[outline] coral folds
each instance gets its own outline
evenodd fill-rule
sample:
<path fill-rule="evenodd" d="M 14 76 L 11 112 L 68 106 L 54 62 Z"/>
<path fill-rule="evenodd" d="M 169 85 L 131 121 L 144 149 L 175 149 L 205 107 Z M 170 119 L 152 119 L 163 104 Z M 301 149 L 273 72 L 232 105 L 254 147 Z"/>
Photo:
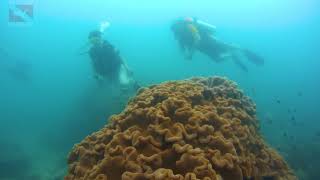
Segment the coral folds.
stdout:
<path fill-rule="evenodd" d="M 75 145 L 68 158 L 69 168 L 68 173 L 64 179 L 68 180 L 196 180 L 261 180 L 265 179 L 272 180 L 292 180 L 297 179 L 281 156 L 267 145 L 259 134 L 259 126 L 256 116 L 255 104 L 238 89 L 236 84 L 224 78 L 217 77 L 209 78 L 195 78 L 187 80 L 168 82 L 139 90 L 137 96 L 130 101 L 123 113 L 111 117 L 109 123 L 101 130 L 87 137 L 80 143 Z"/>

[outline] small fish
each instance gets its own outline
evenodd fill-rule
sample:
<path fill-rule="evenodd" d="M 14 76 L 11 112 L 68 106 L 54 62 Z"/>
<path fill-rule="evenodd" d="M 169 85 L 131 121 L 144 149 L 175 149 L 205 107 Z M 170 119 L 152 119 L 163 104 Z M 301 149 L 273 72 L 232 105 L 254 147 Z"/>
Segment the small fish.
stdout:
<path fill-rule="evenodd" d="M 284 132 L 283 135 L 283 137 L 288 137 L 288 136 L 287 132 Z"/>
<path fill-rule="evenodd" d="M 318 133 L 317 131 L 315 135 L 318 137 L 320 137 L 320 131 L 318 131 Z"/>
<path fill-rule="evenodd" d="M 293 125 L 297 125 L 297 122 L 295 117 L 293 115 L 291 118 L 291 121 Z"/>
<path fill-rule="evenodd" d="M 276 101 L 279 105 L 281 102 L 278 98 Z"/>
<path fill-rule="evenodd" d="M 296 109 L 293 109 L 293 112 L 296 113 L 297 112 Z"/>
<path fill-rule="evenodd" d="M 285 137 L 287 137 L 288 136 L 287 132 L 284 132 L 283 135 Z"/>
<path fill-rule="evenodd" d="M 303 94 L 300 90 L 297 94 L 299 97 L 303 96 Z"/>

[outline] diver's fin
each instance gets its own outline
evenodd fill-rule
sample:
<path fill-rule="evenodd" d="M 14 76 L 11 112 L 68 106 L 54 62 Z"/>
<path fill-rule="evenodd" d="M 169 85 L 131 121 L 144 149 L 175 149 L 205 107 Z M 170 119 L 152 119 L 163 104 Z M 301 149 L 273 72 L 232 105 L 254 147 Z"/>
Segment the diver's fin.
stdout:
<path fill-rule="evenodd" d="M 240 60 L 238 56 L 234 55 L 232 55 L 232 59 L 237 66 L 240 67 L 243 71 L 248 72 L 248 68 L 244 65 L 246 64 L 243 64 L 241 60 Z"/>
<path fill-rule="evenodd" d="M 247 49 L 243 49 L 243 51 L 242 51 L 244 55 L 245 55 L 248 60 L 256 65 L 262 66 L 263 64 L 264 66 L 264 59 L 260 56 L 253 52 Z"/>

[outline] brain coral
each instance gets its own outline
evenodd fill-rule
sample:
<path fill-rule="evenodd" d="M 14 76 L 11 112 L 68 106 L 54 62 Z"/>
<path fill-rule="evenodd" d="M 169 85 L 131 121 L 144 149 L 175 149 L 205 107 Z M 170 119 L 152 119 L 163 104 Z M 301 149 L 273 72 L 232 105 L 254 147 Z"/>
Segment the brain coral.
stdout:
<path fill-rule="evenodd" d="M 73 148 L 68 160 L 69 168 L 65 180 L 150 180 L 196 180 L 200 179 L 207 180 L 292 180 L 296 178 L 284 160 L 273 150 L 266 145 L 258 131 L 259 126 L 256 116 L 255 104 L 239 90 L 236 84 L 224 78 L 218 77 L 210 78 L 195 78 L 187 80 L 168 82 L 142 89 L 138 93 L 128 104 L 125 110 L 120 114 L 111 117 L 109 123 L 101 130 L 87 137 Z"/>

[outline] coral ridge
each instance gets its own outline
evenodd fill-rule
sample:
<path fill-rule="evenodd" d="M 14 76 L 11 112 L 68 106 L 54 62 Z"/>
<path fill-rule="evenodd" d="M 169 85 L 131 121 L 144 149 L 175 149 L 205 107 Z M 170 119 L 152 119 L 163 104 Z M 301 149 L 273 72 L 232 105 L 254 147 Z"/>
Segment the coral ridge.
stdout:
<path fill-rule="evenodd" d="M 252 179 L 259 180 L 267 177 L 276 180 L 295 180 L 295 176 L 281 156 L 267 145 L 259 133 L 259 124 L 257 120 L 255 104 L 240 90 L 234 82 L 221 77 L 212 77 L 208 78 L 196 78 L 180 81 L 172 81 L 138 90 L 137 96 L 130 100 L 126 108 L 122 113 L 112 116 L 109 122 L 103 129 L 88 136 L 80 143 L 75 145 L 69 156 L 68 162 L 69 168 L 65 180 L 169 180 L 235 180 Z"/>

